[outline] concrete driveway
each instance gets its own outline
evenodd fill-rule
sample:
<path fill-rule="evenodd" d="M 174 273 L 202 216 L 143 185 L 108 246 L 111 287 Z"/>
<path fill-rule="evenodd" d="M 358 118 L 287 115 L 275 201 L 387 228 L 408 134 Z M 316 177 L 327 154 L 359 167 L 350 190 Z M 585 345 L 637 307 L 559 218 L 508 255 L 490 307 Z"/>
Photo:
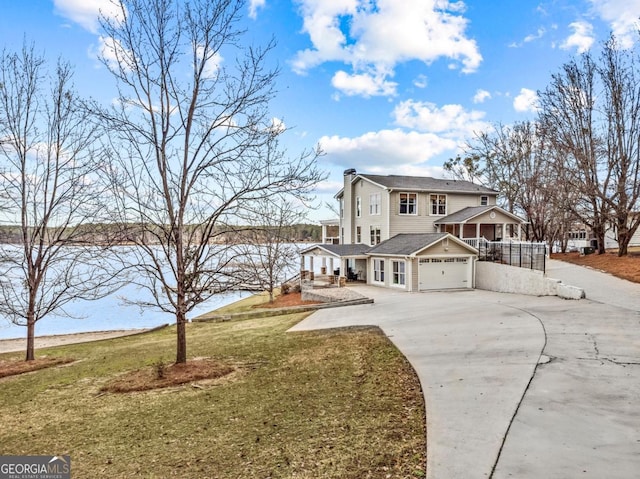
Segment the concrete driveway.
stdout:
<path fill-rule="evenodd" d="M 640 317 L 637 310 L 587 300 L 567 301 L 552 297 L 534 297 L 478 291 L 407 293 L 361 285 L 356 291 L 375 299 L 375 304 L 318 311 L 291 329 L 302 330 L 360 325 L 378 325 L 414 366 L 422 385 L 427 409 L 427 477 L 435 479 L 510 478 L 637 478 L 640 470 Z M 609 287 L 600 281 L 599 289 Z"/>

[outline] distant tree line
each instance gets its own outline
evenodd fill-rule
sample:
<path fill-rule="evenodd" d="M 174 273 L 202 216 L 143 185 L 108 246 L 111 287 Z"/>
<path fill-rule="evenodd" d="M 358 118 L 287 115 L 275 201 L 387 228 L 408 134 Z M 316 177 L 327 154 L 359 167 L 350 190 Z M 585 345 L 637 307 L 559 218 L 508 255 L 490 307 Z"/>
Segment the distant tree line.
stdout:
<path fill-rule="evenodd" d="M 77 230 L 72 234 L 71 230 L 61 233 L 60 238 L 66 238 L 65 243 L 69 245 L 85 244 L 90 245 L 129 245 L 139 240 L 138 236 L 142 235 L 146 229 L 134 224 L 122 225 L 115 225 L 107 223 L 96 224 L 92 223 L 80 225 Z M 223 226 L 219 227 L 219 231 L 224 233 L 216 238 L 216 243 L 236 243 L 245 240 L 237 235 L 238 231 L 252 230 L 256 235 L 254 239 L 259 243 L 266 243 L 269 239 L 269 232 L 273 225 L 262 224 L 253 226 L 247 225 Z M 304 242 L 320 242 L 322 235 L 322 226 L 308 223 L 287 225 L 281 231 L 283 241 L 291 243 Z M 20 245 L 24 240 L 21 227 L 14 225 L 0 225 L 0 244 L 7 244 Z M 193 230 L 198 226 L 191 226 Z M 51 230 L 58 230 L 54 226 Z M 212 239 L 211 244 L 216 244 Z"/>
<path fill-rule="evenodd" d="M 597 241 L 598 251 L 604 254 L 606 230 L 614 230 L 619 246 L 618 255 L 627 255 L 629 242 L 640 225 L 640 60 L 637 42 L 632 48 L 623 49 L 612 35 L 602 46 L 599 56 L 589 51 L 563 65 L 552 77 L 545 90 L 538 92 L 539 110 L 535 120 L 507 126 L 495 125 L 491 131 L 480 133 L 467 144 L 464 154 L 445 163 L 445 169 L 455 177 L 478 181 L 501 192 L 504 207 L 511 212 L 523 215 L 529 222 L 527 231 L 529 239 L 566 246 L 571 229 L 578 224 L 587 226 Z"/>

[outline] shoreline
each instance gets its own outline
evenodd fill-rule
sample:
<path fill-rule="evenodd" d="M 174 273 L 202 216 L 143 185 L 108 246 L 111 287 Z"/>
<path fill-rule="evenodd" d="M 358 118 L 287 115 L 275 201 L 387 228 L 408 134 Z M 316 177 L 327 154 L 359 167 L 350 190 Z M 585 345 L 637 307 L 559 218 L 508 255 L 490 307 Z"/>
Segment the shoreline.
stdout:
<path fill-rule="evenodd" d="M 141 334 L 166 327 L 166 324 L 155 328 L 150 328 L 123 330 L 102 331 L 90 332 L 72 333 L 55 335 L 35 336 L 35 350 L 40 349 L 58 346 L 90 342 Z M 26 337 L 24 338 L 0 339 L 0 354 L 26 351 Z"/>

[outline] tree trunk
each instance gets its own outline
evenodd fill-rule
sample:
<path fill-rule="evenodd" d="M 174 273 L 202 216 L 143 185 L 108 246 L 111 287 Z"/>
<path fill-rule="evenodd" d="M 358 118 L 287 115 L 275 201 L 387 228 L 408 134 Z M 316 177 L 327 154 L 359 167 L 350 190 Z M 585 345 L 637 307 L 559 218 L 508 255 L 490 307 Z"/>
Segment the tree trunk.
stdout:
<path fill-rule="evenodd" d="M 176 325 L 177 329 L 177 333 L 176 364 L 186 363 L 187 359 L 186 350 L 186 318 L 183 308 L 179 308 L 179 310 L 176 315 L 177 324 Z"/>
<path fill-rule="evenodd" d="M 28 314 L 27 323 L 27 343 L 26 354 L 25 361 L 31 361 L 35 359 L 34 351 L 35 347 L 35 320 L 33 312 L 30 311 Z"/>

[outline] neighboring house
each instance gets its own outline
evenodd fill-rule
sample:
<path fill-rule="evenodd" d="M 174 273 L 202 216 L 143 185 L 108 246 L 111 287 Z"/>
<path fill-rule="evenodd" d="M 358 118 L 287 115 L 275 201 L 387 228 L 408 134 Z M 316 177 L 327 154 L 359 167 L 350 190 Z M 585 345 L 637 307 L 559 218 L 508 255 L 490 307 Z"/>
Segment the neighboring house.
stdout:
<path fill-rule="evenodd" d="M 306 269 L 305 257 L 310 259 L 310 265 L 313 270 L 313 257 L 321 257 L 324 268 L 328 257 L 332 271 L 335 259 L 339 262 L 340 274 L 350 279 L 365 280 L 369 283 L 415 291 L 419 290 L 473 287 L 475 248 L 480 237 L 489 240 L 519 239 L 524 220 L 496 206 L 497 191 L 466 181 L 407 176 L 358 174 L 354 169 L 344 171 L 344 187 L 335 197 L 340 202 L 339 244 L 322 244 L 304 251 L 302 267 Z"/>

